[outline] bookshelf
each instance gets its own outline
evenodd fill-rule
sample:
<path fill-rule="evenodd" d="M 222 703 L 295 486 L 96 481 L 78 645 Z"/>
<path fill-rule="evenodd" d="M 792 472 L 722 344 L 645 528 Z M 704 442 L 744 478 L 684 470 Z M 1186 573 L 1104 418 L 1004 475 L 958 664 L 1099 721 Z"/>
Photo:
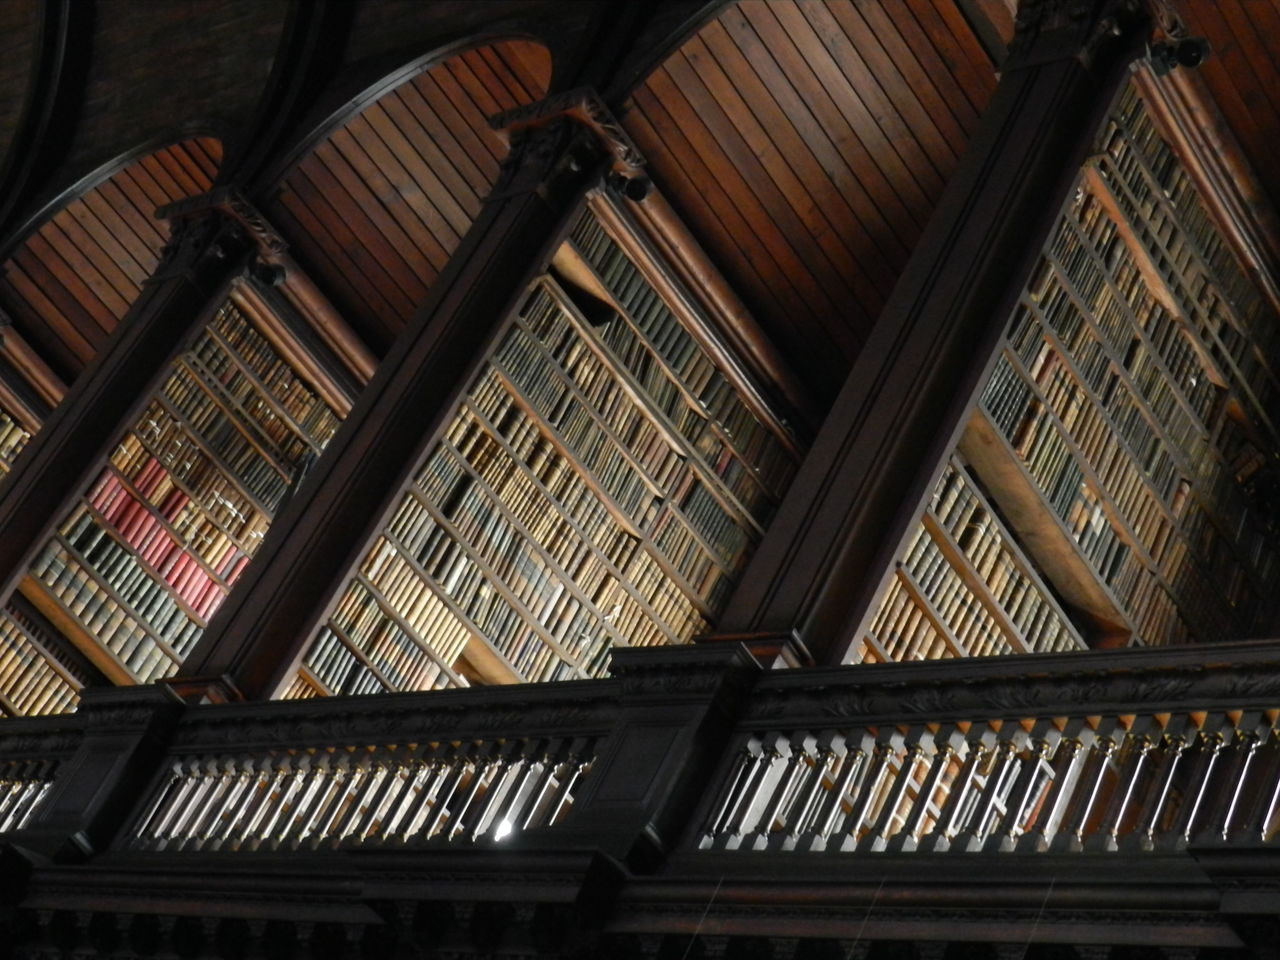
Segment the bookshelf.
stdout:
<path fill-rule="evenodd" d="M 854 660 L 914 659 L 1128 644 L 1159 645 L 1247 636 L 1270 628 L 1276 605 L 1266 586 L 1275 568 L 1275 526 L 1254 485 L 1277 456 L 1275 319 L 1247 279 L 1187 174 L 1131 84 L 1114 105 L 1005 330 L 962 436 L 861 633 Z M 1027 579 L 1017 602 L 1003 571 L 1012 569 Z M 1023 615 L 1010 605 L 1046 611 Z"/>
<path fill-rule="evenodd" d="M 174 673 L 246 566 L 291 487 L 335 432 L 340 419 L 234 302 L 224 303 L 174 362 L 136 420 L 125 430 L 94 481 L 56 528 L 20 584 L 21 593 L 110 680 L 117 683 L 145 682 Z"/>
<path fill-rule="evenodd" d="M 712 625 L 798 464 L 796 443 L 757 387 L 619 205 L 597 191 L 569 230 L 547 273 L 536 280 L 496 336 L 449 424 L 412 477 L 306 653 L 284 696 L 294 697 L 602 676 L 613 646 L 685 643 Z"/>

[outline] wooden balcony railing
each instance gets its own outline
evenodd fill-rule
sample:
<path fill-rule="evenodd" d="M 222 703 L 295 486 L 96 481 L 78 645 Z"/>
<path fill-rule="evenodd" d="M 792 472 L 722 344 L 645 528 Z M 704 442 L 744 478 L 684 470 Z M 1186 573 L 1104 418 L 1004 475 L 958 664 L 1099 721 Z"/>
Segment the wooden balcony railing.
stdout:
<path fill-rule="evenodd" d="M 616 708 L 616 684 L 589 682 L 521 690 L 514 688 L 421 696 L 393 696 L 190 709 L 179 723 L 169 755 L 117 845 L 127 849 L 151 851 L 260 851 L 350 847 L 400 847 L 429 841 L 498 840 L 565 822 L 610 730 Z"/>
<path fill-rule="evenodd" d="M 80 741 L 80 725 L 73 717 L 0 720 L 0 837 L 23 829 L 38 815 L 61 765 L 74 751 Z"/>
<path fill-rule="evenodd" d="M 1272 843 L 1280 827 L 1280 653 L 1272 643 L 1248 643 L 1191 648 L 1113 651 L 771 673 L 756 686 L 727 760 L 695 830 L 698 848 L 727 850 L 975 853 L 1173 851 L 1195 845 L 1254 845 Z"/>

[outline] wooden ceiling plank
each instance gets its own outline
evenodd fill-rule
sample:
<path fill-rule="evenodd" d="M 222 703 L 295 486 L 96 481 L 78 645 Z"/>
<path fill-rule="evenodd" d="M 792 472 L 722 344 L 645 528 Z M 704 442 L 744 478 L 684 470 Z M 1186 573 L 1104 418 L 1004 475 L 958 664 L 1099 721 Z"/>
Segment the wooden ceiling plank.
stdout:
<path fill-rule="evenodd" d="M 16 252 L 8 264 L 8 276 L 14 288 L 32 305 L 44 323 L 49 324 L 83 364 L 90 362 L 105 336 L 95 318 L 88 313 L 83 303 L 65 288 L 40 259 L 25 248 Z"/>
<path fill-rule="evenodd" d="M 1264 110 L 1255 108 L 1245 97 L 1235 79 L 1235 42 L 1213 7 L 1204 12 L 1196 4 L 1186 8 L 1186 22 L 1191 34 L 1205 36 L 1216 53 L 1203 69 L 1206 83 L 1231 128 L 1241 140 L 1243 147 L 1251 162 L 1260 170 L 1263 182 L 1269 185 L 1273 199 L 1280 203 L 1276 185 L 1280 180 L 1280 151 L 1276 151 L 1266 132 L 1274 125 L 1274 118 L 1268 118 Z"/>
<path fill-rule="evenodd" d="M 962 94 L 953 90 L 951 100 L 941 91 L 955 87 L 951 76 L 938 77 L 939 67 L 930 68 L 923 63 L 894 20 L 889 17 L 881 3 L 864 3 L 854 11 L 894 67 L 904 79 L 911 95 L 920 101 L 925 111 L 946 137 L 957 157 L 963 153 L 977 120 L 977 115 Z M 836 7 L 838 19 L 848 19 L 848 8 Z M 963 104 L 963 110 L 958 114 L 955 107 Z"/>
<path fill-rule="evenodd" d="M 527 104 L 537 98 L 529 90 L 496 50 L 494 44 L 488 44 L 475 51 L 493 75 L 503 86 L 515 105 Z"/>
<path fill-rule="evenodd" d="M 135 163 L 120 173 L 122 183 L 129 183 L 137 188 L 130 194 L 144 215 L 154 219 L 156 209 L 176 199 L 169 191 L 158 182 L 153 173 L 140 163 Z"/>
<path fill-rule="evenodd" d="M 435 277 L 420 278 L 370 218 L 369 210 L 375 207 L 376 202 L 366 182 L 356 174 L 347 174 L 343 160 L 331 146 L 322 144 L 297 169 L 289 179 L 289 185 L 327 227 L 327 233 L 346 249 L 351 260 L 358 266 L 361 276 L 395 306 L 395 314 L 403 320 L 410 315 L 426 285 Z"/>
<path fill-rule="evenodd" d="M 339 308 L 347 320 L 360 328 L 371 348 L 381 356 L 393 335 L 389 328 L 380 327 L 380 310 L 366 299 L 365 291 L 351 281 L 348 276 L 359 276 L 359 270 L 339 246 L 326 242 L 328 233 L 305 204 L 288 188 L 282 190 L 271 212 L 272 220 L 290 239 L 295 258 L 310 275 L 323 279 L 326 292 L 340 301 Z M 389 316 L 393 311 L 380 300 L 382 310 Z"/>
<path fill-rule="evenodd" d="M 734 130 L 683 55 L 676 53 L 650 76 L 649 85 L 668 108 L 699 153 L 707 160 L 708 166 L 716 170 L 740 209 L 760 236 L 771 239 L 770 246 L 785 268 L 803 278 L 801 287 L 819 317 L 835 312 L 835 304 L 848 302 L 853 297 L 824 256 L 794 210 L 772 184 L 756 157 Z M 727 176 L 729 166 L 735 175 Z"/>
<path fill-rule="evenodd" d="M 165 151 L 144 157 L 135 164 L 135 168 L 140 167 L 148 172 L 163 192 L 168 203 L 200 192 L 198 188 L 182 170 L 170 170 L 171 165 L 177 167 Z"/>
<path fill-rule="evenodd" d="M 474 105 L 462 87 L 448 70 L 437 67 L 422 76 L 415 86 L 447 127 L 461 146 L 475 161 L 485 175 L 487 184 L 491 186 L 497 179 L 501 160 L 505 155 L 505 147 L 488 127 L 485 118 L 477 113 Z"/>
<path fill-rule="evenodd" d="M 806 139 L 815 150 L 826 139 L 832 149 L 819 151 L 831 179 L 866 196 L 870 205 L 889 227 L 900 244 L 904 260 L 919 235 L 920 225 L 874 162 L 869 152 L 800 53 L 783 34 L 766 37 L 743 13 L 741 7 L 735 7 L 721 17 L 721 21 L 729 30 L 793 118 L 804 118 L 802 127 L 813 131 Z M 769 18 L 758 24 L 766 30 L 781 31 L 776 20 Z"/>
<path fill-rule="evenodd" d="M 521 102 L 501 78 L 494 71 L 491 65 L 484 56 L 483 48 L 474 48 L 465 52 L 455 59 L 459 73 L 469 73 L 487 94 L 495 108 L 486 115 L 520 106 Z M 481 100 L 477 98 L 475 103 L 480 104 Z"/>
<path fill-rule="evenodd" d="M 456 81 L 465 99 L 459 101 L 459 108 L 476 116 L 485 118 L 513 106 L 502 90 L 494 91 L 489 88 L 472 67 L 471 52 L 469 51 L 461 55 L 450 58 L 442 65 L 444 72 Z"/>
<path fill-rule="evenodd" d="M 968 54 L 930 0 L 906 0 L 906 5 L 925 34 L 941 62 L 949 69 L 957 85 L 976 113 L 980 114 L 995 85 L 994 73 L 989 66 L 989 62 L 974 38 L 973 45 L 984 68 L 980 69 L 971 61 Z M 964 23 L 964 33 L 972 39 L 972 31 Z"/>
<path fill-rule="evenodd" d="M 91 317 L 104 336 L 113 330 L 129 306 L 110 287 L 87 257 L 69 241 L 58 226 L 50 221 L 28 239 L 24 246 L 25 250 L 48 270 L 50 274 L 81 306 L 86 314 Z"/>
<path fill-rule="evenodd" d="M 646 85 L 635 91 L 632 102 L 633 108 L 626 116 L 626 126 L 656 168 L 671 167 L 680 172 L 667 187 L 694 219 L 709 227 L 705 232 L 713 248 L 723 252 L 726 247 L 733 248 L 726 259 L 742 265 L 751 293 L 747 298 L 758 303 L 767 303 L 773 316 L 787 315 L 786 305 L 790 305 L 798 326 L 817 321 L 793 283 L 793 277 L 780 267 L 765 245 L 657 99 Z"/>
<path fill-rule="evenodd" d="M 432 168 L 404 135 L 385 109 L 376 105 L 356 119 L 367 126 L 367 135 L 357 133 L 360 123 L 349 124 L 348 129 L 387 179 L 398 189 L 404 201 L 418 216 L 448 257 L 470 225 L 470 218 Z"/>
<path fill-rule="evenodd" d="M 730 79 L 704 41 L 702 31 L 684 45 L 682 52 L 739 136 L 748 146 L 780 194 L 790 205 L 834 269 L 840 274 L 855 297 L 863 304 L 877 309 L 888 291 L 880 289 L 844 240 L 852 233 L 867 235 L 841 198 L 833 210 L 819 201 L 813 190 L 814 185 L 801 177 L 796 168 L 798 158 L 807 154 L 813 167 L 817 166 L 804 143 L 790 144 L 791 163 L 771 137 L 763 121 L 738 92 L 738 84 L 746 79 L 738 76 Z M 819 167 L 816 179 L 830 184 Z M 787 125 L 794 140 L 799 139 L 792 126 Z"/>
<path fill-rule="evenodd" d="M 381 98 L 380 104 L 416 153 L 434 173 L 457 203 L 466 219 L 467 228 L 481 210 L 481 198 L 424 127 L 397 90 Z"/>
<path fill-rule="evenodd" d="M 497 162 L 490 159 L 492 175 L 487 174 L 477 165 L 474 153 L 465 148 L 425 97 L 422 90 L 417 83 L 403 85 L 396 91 L 399 101 L 403 103 L 417 121 L 426 139 L 436 146 L 461 178 L 466 182 L 479 204 L 488 193 L 497 173 Z"/>
<path fill-rule="evenodd" d="M 923 70 L 934 78 L 935 87 L 952 112 L 958 123 L 971 134 L 976 127 L 980 112 L 965 93 L 950 66 L 940 58 L 928 36 L 902 0 L 895 0 L 887 7 L 882 0 L 876 0 L 861 7 L 864 17 L 887 46 L 898 47 L 894 37 L 899 37 L 907 55 L 911 56 Z M 895 51 L 897 57 L 902 51 Z"/>
<path fill-rule="evenodd" d="M 72 248 L 81 255 L 89 268 L 84 279 L 91 284 L 100 298 L 118 318 L 122 317 L 139 292 L 139 286 L 122 269 L 117 254 L 123 252 L 110 236 L 100 234 L 92 236 L 73 215 L 69 209 L 65 207 L 51 218 L 50 225 L 58 229 Z M 101 289 L 91 279 L 95 272 L 105 286 Z M 83 204 L 75 203 L 83 209 Z"/>
<path fill-rule="evenodd" d="M 136 191 L 132 180 L 117 175 L 85 195 L 85 201 L 105 223 L 112 217 L 118 218 L 128 230 L 121 230 L 121 241 L 129 247 L 135 258 L 150 274 L 158 260 L 158 251 L 162 249 L 166 239 L 163 222 L 144 212 L 126 190 L 126 186 Z"/>
<path fill-rule="evenodd" d="M 889 257 L 900 251 L 882 217 L 877 216 L 866 195 L 847 180 L 835 181 L 818 158 L 816 150 L 830 150 L 829 141 L 819 133 L 816 144 L 810 141 L 810 133 L 818 133 L 807 110 L 798 115 L 785 112 L 762 79 L 759 65 L 748 59 L 720 22 L 712 22 L 701 30 L 698 36 L 738 92 L 743 104 L 748 106 L 760 127 L 787 159 L 798 180 L 806 187 L 817 207 L 827 215 L 836 231 L 834 242 L 843 244 L 862 270 L 871 274 L 873 284 L 885 295 L 892 283 L 893 263 Z M 880 248 L 887 238 L 890 242 L 888 255 Z M 802 129 L 800 124 L 806 119 L 811 122 Z"/>
<path fill-rule="evenodd" d="M 365 299 L 374 300 L 374 291 L 387 303 L 392 315 L 402 324 L 411 314 L 416 305 L 416 298 L 398 283 L 392 269 L 408 283 L 428 284 L 433 278 L 417 278 L 404 269 L 404 262 L 396 251 L 387 248 L 387 263 L 371 249 L 369 242 L 376 243 L 378 235 L 363 215 L 351 215 L 359 209 L 347 208 L 340 210 L 329 200 L 337 182 L 325 164 L 316 161 L 289 182 L 296 194 L 315 214 L 318 220 L 325 225 L 327 237 L 344 250 L 359 272 L 350 279 L 357 284 L 367 284 L 372 293 Z"/>
<path fill-rule="evenodd" d="M 205 141 L 202 137 L 182 142 L 178 147 L 187 154 L 191 161 L 197 166 L 205 180 L 211 184 L 216 178 L 220 168 L 219 164 L 204 148 Z"/>
<path fill-rule="evenodd" d="M 967 142 L 967 134 L 934 91 L 927 75 L 912 58 L 896 59 L 890 54 L 879 36 L 854 5 L 832 4 L 828 9 L 850 41 L 856 43 L 870 73 L 877 78 L 887 97 L 929 156 L 944 181 L 948 178 Z"/>
<path fill-rule="evenodd" d="M 996 88 L 996 66 L 982 41 L 956 0 L 931 0 L 935 12 L 948 26 L 950 35 L 965 56 L 979 82 L 980 104 L 985 104 Z"/>
<path fill-rule="evenodd" d="M 132 231 L 118 216 L 112 217 L 105 222 L 98 216 L 89 199 L 98 194 L 96 190 L 67 205 L 65 211 L 101 249 L 102 255 L 109 259 L 124 275 L 129 285 L 128 292 L 120 291 L 130 299 L 136 297 L 138 290 L 149 274 L 126 244 L 126 239 L 132 237 L 136 241 Z"/>
<path fill-rule="evenodd" d="M 1275 43 L 1280 44 L 1280 34 L 1259 33 L 1265 23 L 1271 30 L 1280 29 L 1280 15 L 1267 3 L 1253 3 L 1247 11 L 1238 0 L 1219 0 L 1222 17 L 1256 80 L 1252 85 L 1245 78 L 1233 76 L 1233 80 L 1241 80 L 1258 99 L 1264 101 L 1272 113 L 1280 113 L 1280 70 L 1271 51 L 1263 41 L 1263 36 L 1272 36 Z"/>
<path fill-rule="evenodd" d="M 167 171 L 182 191 L 184 197 L 197 195 L 207 191 L 210 185 L 199 167 L 177 144 L 156 153 L 155 157 L 163 168 Z"/>
<path fill-rule="evenodd" d="M 69 382 L 91 361 L 95 353 L 94 347 L 45 295 L 35 283 L 11 260 L 7 265 L 7 275 L 0 280 L 0 298 L 20 332 L 35 345 L 38 353 L 56 366 Z"/>
<path fill-rule="evenodd" d="M 510 71 L 518 77 L 531 100 L 538 100 L 546 95 L 550 69 L 550 57 L 545 47 L 533 41 L 525 40 L 508 40 L 494 43 L 491 47 L 507 66 Z"/>
<path fill-rule="evenodd" d="M 377 252 L 383 265 L 410 299 L 416 302 L 425 291 L 423 277 L 434 277 L 440 269 L 401 224 L 390 208 L 399 206 L 401 215 L 406 213 L 401 197 L 360 150 L 351 143 L 351 134 L 346 129 L 335 132 L 328 142 L 318 145 L 310 158 L 307 173 L 317 185 L 326 190 L 334 210 L 352 208 L 346 222 L 360 236 L 368 235 L 365 248 Z M 414 229 L 421 233 L 422 229 L 415 221 Z M 344 144 L 356 160 L 342 149 Z M 335 180 L 337 187 L 328 186 Z"/>
<path fill-rule="evenodd" d="M 881 131 L 927 196 L 934 199 L 941 191 L 945 181 L 933 158 L 889 97 L 880 80 L 866 63 L 859 45 L 833 16 L 827 4 L 821 3 L 794 4 L 794 11 L 801 13 L 812 31 L 834 60 L 852 88 L 856 90 Z M 789 5 L 781 4 L 774 8 L 781 18 Z"/>
<path fill-rule="evenodd" d="M 749 4 L 745 9 L 767 44 L 778 49 L 794 48 L 796 57 L 807 63 L 816 83 L 863 145 L 871 159 L 872 164 L 892 191 L 911 212 L 913 220 L 920 225 L 927 221 L 933 205 L 917 183 L 911 171 L 885 136 L 858 94 L 804 19 L 789 1 L 777 7 L 760 3 Z"/>

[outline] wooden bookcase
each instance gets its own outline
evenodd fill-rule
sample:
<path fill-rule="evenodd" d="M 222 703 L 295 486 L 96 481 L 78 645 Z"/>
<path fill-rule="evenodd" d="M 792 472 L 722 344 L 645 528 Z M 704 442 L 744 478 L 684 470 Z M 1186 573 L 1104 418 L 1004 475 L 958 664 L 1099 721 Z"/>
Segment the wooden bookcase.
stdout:
<path fill-rule="evenodd" d="M 173 364 L 135 422 L 126 429 L 93 483 L 59 524 L 21 583 L 21 593 L 110 680 L 117 683 L 144 682 L 173 673 L 245 568 L 293 483 L 335 432 L 340 417 L 272 346 L 282 330 L 263 331 L 231 300 L 222 305 Z"/>
<path fill-rule="evenodd" d="M 1280 450 L 1276 431 L 1275 321 L 1237 263 L 1188 176 L 1131 86 L 1118 98 L 1019 302 L 956 451 L 865 628 L 857 659 L 881 660 L 1055 649 L 1123 643 L 1158 645 L 1246 636 L 1271 624 L 1276 604 L 1266 587 L 1275 566 L 1274 522 L 1252 496 L 1251 480 Z M 1009 616 L 1007 582 L 985 574 L 987 527 L 972 536 L 972 551 L 958 541 L 970 509 L 984 511 L 1032 585 L 1027 588 L 1055 616 L 1025 621 Z M 956 515 L 955 477 L 979 504 Z"/>
<path fill-rule="evenodd" d="M 612 646 L 684 643 L 712 625 L 799 462 L 795 442 L 709 321 L 619 206 L 598 191 L 575 221 L 547 273 L 536 281 L 496 337 L 444 433 L 419 466 L 310 647 L 286 697 L 591 677 L 604 674 Z"/>

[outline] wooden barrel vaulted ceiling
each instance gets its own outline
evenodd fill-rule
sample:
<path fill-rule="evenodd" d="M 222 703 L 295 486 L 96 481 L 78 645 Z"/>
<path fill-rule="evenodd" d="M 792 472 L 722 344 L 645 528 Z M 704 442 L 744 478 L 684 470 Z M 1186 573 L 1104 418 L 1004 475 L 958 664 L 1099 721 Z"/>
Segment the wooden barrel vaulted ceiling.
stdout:
<path fill-rule="evenodd" d="M 490 115 L 538 99 L 546 92 L 551 60 L 542 46 L 523 40 L 506 40 L 473 49 L 451 57 L 389 91 L 318 143 L 288 174 L 267 213 L 291 243 L 298 260 L 334 298 L 342 312 L 376 353 L 383 354 L 416 308 L 473 221 L 497 176 L 506 148 L 486 124 Z"/>
<path fill-rule="evenodd" d="M 981 115 L 996 82 L 992 62 L 955 0 L 746 0 L 728 7 L 654 71 L 626 104 L 624 124 L 649 159 L 654 178 L 677 205 L 771 335 L 820 395 L 829 399 L 841 383 L 916 242 Z"/>
<path fill-rule="evenodd" d="M 223 153 L 217 140 L 196 137 L 161 149 L 130 164 L 62 207 L 20 243 L 0 269 L 0 304 L 18 331 L 68 384 L 87 366 L 140 292 L 141 284 L 155 268 L 169 233 L 167 224 L 153 216 L 159 206 L 209 190 Z"/>

